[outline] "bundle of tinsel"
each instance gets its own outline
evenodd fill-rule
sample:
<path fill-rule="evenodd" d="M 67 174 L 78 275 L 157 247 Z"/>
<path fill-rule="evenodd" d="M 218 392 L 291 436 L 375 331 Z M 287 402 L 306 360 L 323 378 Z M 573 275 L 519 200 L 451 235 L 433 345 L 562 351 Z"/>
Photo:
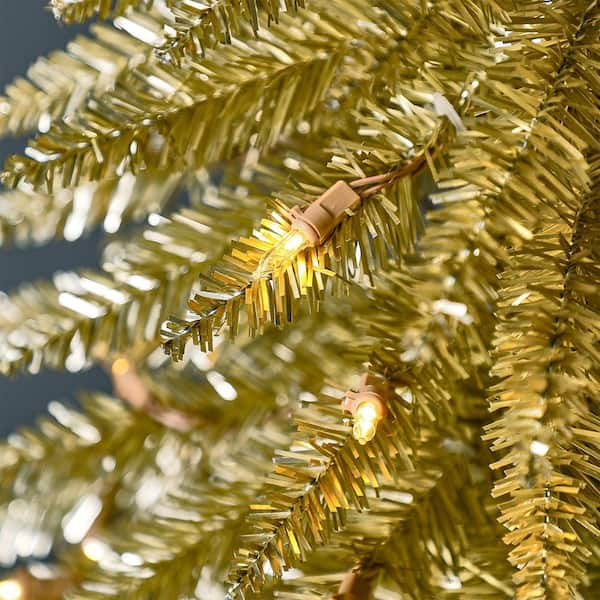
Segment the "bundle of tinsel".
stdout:
<path fill-rule="evenodd" d="M 85 393 L 77 410 L 54 399 L 36 427 L 15 432 L 0 448 L 0 553 L 5 564 L 20 564 L 0 582 L 0 599 L 250 599 L 593 599 L 600 595 L 600 8 L 588 0 L 50 0 L 51 11 L 65 23 L 99 20 L 62 50 L 40 59 L 0 97 L 0 131 L 4 136 L 34 133 L 22 154 L 6 161 L 0 202 L 0 244 L 40 244 L 59 237 L 72 242 L 99 226 L 108 233 L 99 271 L 61 272 L 0 298 L 0 371 L 10 377 L 32 376 L 46 368 L 78 371 L 98 362 L 111 372 L 115 394 Z"/>

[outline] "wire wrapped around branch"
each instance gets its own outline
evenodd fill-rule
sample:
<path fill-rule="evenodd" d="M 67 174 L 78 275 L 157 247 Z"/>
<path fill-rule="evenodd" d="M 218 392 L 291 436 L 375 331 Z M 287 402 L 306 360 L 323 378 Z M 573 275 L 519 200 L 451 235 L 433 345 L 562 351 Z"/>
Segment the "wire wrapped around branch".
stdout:
<path fill-rule="evenodd" d="M 338 212 L 339 222 L 322 243 L 311 245 L 303 229 L 294 226 L 295 217 L 281 201 L 275 201 L 271 218 L 262 220 L 260 229 L 253 236 L 234 243 L 232 252 L 204 278 L 205 288 L 187 303 L 192 317 L 184 320 L 173 317 L 162 329 L 165 350 L 176 360 L 181 359 L 189 338 L 204 351 L 212 349 L 214 333 L 227 324 L 231 338 L 236 336 L 240 311 L 245 307 L 251 336 L 261 331 L 267 322 L 282 326 L 294 319 L 295 304 L 302 300 L 307 301 L 312 313 L 317 311 L 329 278 L 333 294 L 343 293 L 345 285 L 359 273 L 369 274 L 387 262 L 389 256 L 400 256 L 407 239 L 407 230 L 415 235 L 417 230 L 410 216 L 418 215 L 418 203 L 413 186 L 413 178 L 427 163 L 422 154 L 403 167 L 385 174 L 358 179 L 345 186 L 350 198 L 355 191 L 348 210 Z M 312 206 L 321 201 L 329 192 L 325 192 Z M 395 197 L 395 205 L 386 196 Z M 408 235 L 408 245 L 415 240 Z M 399 231 L 394 227 L 403 225 Z M 388 187 L 387 195 L 382 193 Z"/>

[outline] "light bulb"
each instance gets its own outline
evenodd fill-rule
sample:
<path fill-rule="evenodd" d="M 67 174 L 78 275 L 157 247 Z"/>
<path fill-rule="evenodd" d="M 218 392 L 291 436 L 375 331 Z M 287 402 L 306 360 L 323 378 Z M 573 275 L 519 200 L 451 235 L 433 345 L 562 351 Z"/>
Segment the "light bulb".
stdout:
<path fill-rule="evenodd" d="M 0 581 L 0 600 L 20 600 L 23 596 L 23 588 L 20 582 L 14 579 L 9 579 Z"/>
<path fill-rule="evenodd" d="M 283 238 L 284 241 L 283 246 L 284 250 L 290 253 L 294 253 L 298 251 L 306 242 L 306 238 L 301 232 L 292 230 Z"/>
<path fill-rule="evenodd" d="M 353 436 L 362 446 L 374 438 L 380 421 L 384 418 L 387 412 L 384 396 L 386 387 L 365 372 L 361 378 L 356 388 L 347 391 L 341 405 L 343 410 L 351 413 L 353 417 Z"/>
<path fill-rule="evenodd" d="M 354 417 L 353 436 L 362 446 L 375 437 L 378 424 L 382 417 L 380 405 L 368 400 L 358 405 Z"/>
<path fill-rule="evenodd" d="M 291 261 L 296 255 L 300 251 L 309 245 L 308 237 L 300 230 L 292 229 L 281 238 L 262 258 L 254 274 L 254 278 L 258 279 L 279 269 L 287 262 Z"/>
<path fill-rule="evenodd" d="M 379 419 L 379 412 L 376 406 L 373 402 L 367 401 L 360 404 L 357 409 L 356 414 L 356 418 L 365 421 L 375 421 Z"/>
<path fill-rule="evenodd" d="M 375 435 L 376 431 L 376 426 L 374 422 L 370 421 L 368 422 L 358 421 L 354 424 L 353 431 L 353 435 L 355 439 L 360 443 L 358 444 L 364 445 L 371 440 L 372 440 Z"/>

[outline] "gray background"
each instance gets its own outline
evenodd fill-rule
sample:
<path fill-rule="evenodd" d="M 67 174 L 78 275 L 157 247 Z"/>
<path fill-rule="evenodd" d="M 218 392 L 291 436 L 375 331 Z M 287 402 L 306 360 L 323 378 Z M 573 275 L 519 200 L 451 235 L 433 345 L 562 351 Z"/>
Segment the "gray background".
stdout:
<path fill-rule="evenodd" d="M 1 0 L 0 5 L 0 88 L 4 88 L 16 76 L 25 75 L 28 65 L 38 57 L 54 49 L 64 48 L 66 42 L 77 34 L 86 30 L 85 26 L 65 26 L 56 23 L 51 13 L 45 8 L 47 0 Z M 50 400 L 73 399 L 79 389 L 110 389 L 107 377 L 100 369 L 94 369 L 76 374 L 46 370 L 37 375 L 19 375 L 10 379 L 0 374 L 0 436 L 5 436 L 20 426 L 33 424 L 37 415 L 42 414 Z M 98 232 L 72 243 L 54 242 L 40 247 L 26 248 L 0 248 L 0 290 L 8 293 L 24 282 L 50 277 L 54 271 L 97 265 L 102 236 Z M 26 139 L 1 139 L 0 144 L 0 165 L 11 153 L 21 153 Z"/>

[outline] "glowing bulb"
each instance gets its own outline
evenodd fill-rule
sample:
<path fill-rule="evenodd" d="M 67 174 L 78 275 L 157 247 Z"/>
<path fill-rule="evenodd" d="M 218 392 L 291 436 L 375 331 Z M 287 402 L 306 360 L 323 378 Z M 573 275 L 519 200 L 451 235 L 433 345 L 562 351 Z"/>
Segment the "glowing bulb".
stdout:
<path fill-rule="evenodd" d="M 113 375 L 118 376 L 123 375 L 130 370 L 130 362 L 125 358 L 117 358 L 112 364 L 111 368 Z"/>
<path fill-rule="evenodd" d="M 376 407 L 373 403 L 369 402 L 364 402 L 357 407 L 356 418 L 365 421 L 374 421 L 378 419 L 379 415 L 378 411 Z"/>
<path fill-rule="evenodd" d="M 291 261 L 299 251 L 308 246 L 309 242 L 305 234 L 300 231 L 292 229 L 281 238 L 262 258 L 254 274 L 255 279 L 258 279 L 281 268 L 287 262 Z"/>
<path fill-rule="evenodd" d="M 376 426 L 374 422 L 370 421 L 358 421 L 354 424 L 353 431 L 353 435 L 356 440 L 362 445 L 364 445 L 371 440 L 372 440 L 375 435 L 376 431 Z"/>
<path fill-rule="evenodd" d="M 364 401 L 357 408 L 354 417 L 353 436 L 362 446 L 375 437 L 378 424 L 382 417 L 382 411 L 379 403 L 371 401 Z"/>
<path fill-rule="evenodd" d="M 23 587 L 17 580 L 13 579 L 9 579 L 0 581 L 0 600 L 20 600 L 23 596 Z"/>
<path fill-rule="evenodd" d="M 292 253 L 297 251 L 307 242 L 303 234 L 297 231 L 292 230 L 289 234 L 284 237 L 283 249 L 288 252 Z"/>

